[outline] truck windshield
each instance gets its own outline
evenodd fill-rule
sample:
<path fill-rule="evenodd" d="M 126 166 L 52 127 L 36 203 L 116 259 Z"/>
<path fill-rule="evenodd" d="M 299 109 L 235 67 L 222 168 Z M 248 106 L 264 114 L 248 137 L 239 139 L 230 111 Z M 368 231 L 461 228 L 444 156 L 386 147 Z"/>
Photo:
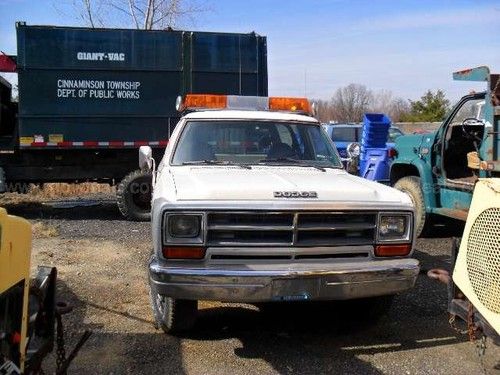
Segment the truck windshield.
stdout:
<path fill-rule="evenodd" d="M 250 165 L 255 164 L 278 165 L 308 165 L 323 168 L 342 168 L 333 145 L 319 125 L 293 122 L 217 120 L 213 121 L 190 121 L 186 123 L 174 152 L 171 165 L 200 164 L 227 164 Z"/>

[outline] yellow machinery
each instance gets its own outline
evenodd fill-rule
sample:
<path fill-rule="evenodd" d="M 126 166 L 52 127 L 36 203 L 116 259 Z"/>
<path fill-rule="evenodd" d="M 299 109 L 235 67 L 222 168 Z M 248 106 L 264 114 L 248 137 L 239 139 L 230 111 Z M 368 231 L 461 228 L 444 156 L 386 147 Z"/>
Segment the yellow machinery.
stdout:
<path fill-rule="evenodd" d="M 29 222 L 20 218 L 8 215 L 5 209 L 0 208 L 0 333 L 0 369 L 9 369 L 14 372 L 16 366 L 24 372 L 25 354 L 27 339 L 28 315 L 28 299 L 30 283 L 31 229 Z M 2 367 L 2 356 L 4 363 Z"/>
<path fill-rule="evenodd" d="M 35 279 L 30 280 L 31 235 L 31 226 L 29 222 L 19 217 L 8 215 L 5 209 L 0 208 L 0 353 L 0 374 L 36 373 L 40 371 L 42 359 L 53 349 L 56 314 L 55 288 L 56 282 L 56 269 L 49 267 L 39 267 Z"/>
<path fill-rule="evenodd" d="M 64 303 L 56 303 L 56 287 L 57 269 L 52 267 L 38 267 L 36 277 L 30 280 L 31 235 L 31 226 L 29 222 L 19 217 L 8 215 L 5 209 L 0 208 L 0 362 L 0 374 L 4 375 L 19 374 L 36 374 L 41 373 L 41 364 L 45 356 L 53 350 L 54 342 L 57 342 L 57 374 L 64 374 L 71 361 L 86 340 L 90 337 L 90 332 L 86 332 L 68 357 L 65 356 L 61 315 L 70 310 Z M 57 324 L 57 335 L 54 333 Z"/>

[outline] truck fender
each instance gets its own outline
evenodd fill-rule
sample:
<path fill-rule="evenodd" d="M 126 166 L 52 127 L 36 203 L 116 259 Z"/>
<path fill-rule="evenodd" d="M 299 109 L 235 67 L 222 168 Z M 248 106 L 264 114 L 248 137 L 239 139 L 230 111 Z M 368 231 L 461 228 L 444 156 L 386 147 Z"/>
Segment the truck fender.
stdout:
<path fill-rule="evenodd" d="M 412 160 L 393 162 L 390 171 L 390 178 L 391 186 L 393 186 L 398 179 L 407 176 L 416 176 L 420 178 L 422 191 L 427 212 L 436 207 L 437 186 L 434 180 L 431 169 L 425 162 L 418 158 Z"/>

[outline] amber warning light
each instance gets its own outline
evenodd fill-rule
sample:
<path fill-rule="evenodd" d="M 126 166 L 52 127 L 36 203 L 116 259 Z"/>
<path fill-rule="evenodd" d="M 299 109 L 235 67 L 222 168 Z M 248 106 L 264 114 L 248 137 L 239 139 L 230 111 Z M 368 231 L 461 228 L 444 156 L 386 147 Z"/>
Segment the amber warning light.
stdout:
<path fill-rule="evenodd" d="M 309 115 L 313 115 L 312 106 L 307 98 L 275 97 L 242 96 L 228 95 L 191 94 L 190 94 L 183 98 L 179 96 L 176 103 L 176 107 L 177 111 L 207 109 L 211 110 L 216 109 L 251 110 L 258 110 L 279 111 L 303 113 Z"/>

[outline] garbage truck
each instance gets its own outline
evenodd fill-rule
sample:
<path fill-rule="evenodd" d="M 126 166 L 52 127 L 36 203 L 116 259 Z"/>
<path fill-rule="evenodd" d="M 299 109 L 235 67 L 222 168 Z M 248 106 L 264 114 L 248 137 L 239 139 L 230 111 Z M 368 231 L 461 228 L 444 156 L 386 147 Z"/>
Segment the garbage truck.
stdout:
<path fill-rule="evenodd" d="M 30 183 L 95 181 L 117 186 L 117 203 L 122 214 L 129 219 L 138 220 L 148 219 L 150 214 L 150 174 L 137 170 L 136 163 L 137 148 L 144 145 L 152 146 L 154 159 L 159 160 L 179 117 L 175 107 L 176 97 L 190 93 L 209 93 L 261 96 L 267 96 L 267 39 L 253 32 L 246 34 L 165 30 L 95 29 L 72 27 L 32 26 L 19 21 L 16 25 L 17 37 L 17 56 L 0 55 L 0 71 L 18 73 L 18 104 L 11 97 L 12 86 L 5 80 L 0 80 L 0 192 L 12 191 L 25 192 Z"/>
<path fill-rule="evenodd" d="M 454 107 L 437 131 L 433 133 L 401 136 L 396 141 L 396 156 L 391 165 L 390 180 L 393 186 L 409 195 L 414 204 L 416 212 L 416 231 L 419 236 L 431 222 L 434 215 L 439 215 L 466 221 L 475 185 L 480 178 L 500 178 L 500 74 L 491 74 L 488 67 L 482 66 L 476 68 L 459 71 L 453 74 L 454 80 L 467 81 L 478 81 L 486 83 L 486 92 L 473 92 L 463 97 Z"/>

